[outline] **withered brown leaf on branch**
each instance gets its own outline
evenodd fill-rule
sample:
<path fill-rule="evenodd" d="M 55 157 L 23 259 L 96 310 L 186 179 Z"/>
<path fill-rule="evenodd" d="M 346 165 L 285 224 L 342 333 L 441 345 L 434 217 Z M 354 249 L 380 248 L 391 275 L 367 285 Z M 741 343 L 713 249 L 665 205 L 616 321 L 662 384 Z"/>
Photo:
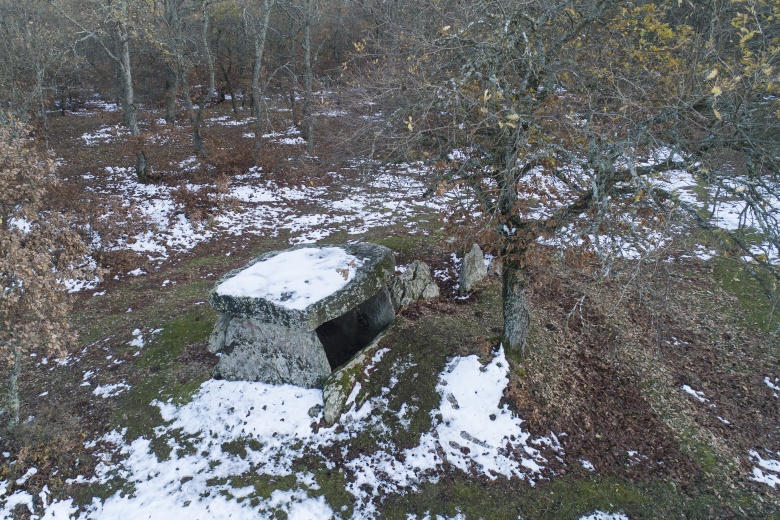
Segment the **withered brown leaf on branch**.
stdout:
<path fill-rule="evenodd" d="M 25 361 L 33 351 L 46 356 L 63 356 L 75 338 L 68 322 L 70 303 L 63 281 L 79 278 L 86 274 L 85 259 L 88 250 L 75 229 L 69 223 L 66 215 L 45 209 L 43 202 L 47 191 L 56 187 L 52 162 L 41 158 L 29 145 L 24 138 L 27 134 L 20 125 L 0 126 L 0 357 L 8 379 L 8 392 L 5 405 L 9 411 L 8 428 L 14 428 L 19 419 L 19 380 Z"/>

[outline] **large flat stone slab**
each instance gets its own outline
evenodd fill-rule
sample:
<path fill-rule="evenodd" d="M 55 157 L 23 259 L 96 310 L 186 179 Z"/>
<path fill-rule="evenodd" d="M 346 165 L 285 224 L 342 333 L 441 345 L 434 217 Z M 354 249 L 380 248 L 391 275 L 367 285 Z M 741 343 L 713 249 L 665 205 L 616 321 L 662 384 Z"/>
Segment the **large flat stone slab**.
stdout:
<path fill-rule="evenodd" d="M 386 247 L 367 243 L 357 243 L 330 247 L 303 245 L 288 250 L 271 252 L 261 256 L 240 269 L 232 271 L 219 280 L 209 295 L 209 301 L 216 310 L 237 317 L 252 318 L 263 322 L 306 331 L 313 331 L 322 324 L 343 315 L 371 298 L 384 288 L 395 270 L 392 251 Z M 325 288 L 325 292 L 314 290 L 307 294 L 307 286 Z M 250 290 L 250 282 L 263 287 L 259 290 Z M 339 286 L 328 294 L 328 288 Z"/>

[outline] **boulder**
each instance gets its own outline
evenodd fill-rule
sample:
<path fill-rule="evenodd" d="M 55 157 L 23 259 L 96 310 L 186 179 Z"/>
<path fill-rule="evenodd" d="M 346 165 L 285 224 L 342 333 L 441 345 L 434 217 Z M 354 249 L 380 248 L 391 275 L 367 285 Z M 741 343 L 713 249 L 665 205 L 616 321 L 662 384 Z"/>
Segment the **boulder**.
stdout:
<path fill-rule="evenodd" d="M 482 251 L 479 246 L 475 243 L 470 251 L 464 256 L 461 267 L 459 279 L 460 286 L 459 291 L 460 295 L 464 295 L 471 291 L 475 286 L 487 276 L 487 269 L 484 262 L 484 256 Z"/>
<path fill-rule="evenodd" d="M 396 311 L 407 306 L 414 301 L 421 299 L 434 299 L 438 298 L 440 294 L 440 290 L 432 277 L 430 267 L 425 263 L 416 259 L 405 271 L 398 276 L 394 278 L 390 288 L 390 296 L 394 307 Z"/>

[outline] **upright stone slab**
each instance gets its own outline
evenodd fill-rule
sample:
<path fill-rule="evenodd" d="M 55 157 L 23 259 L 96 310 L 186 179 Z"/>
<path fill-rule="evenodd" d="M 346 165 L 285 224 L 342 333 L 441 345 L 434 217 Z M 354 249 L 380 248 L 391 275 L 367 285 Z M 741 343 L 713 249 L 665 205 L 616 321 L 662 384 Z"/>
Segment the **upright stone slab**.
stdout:
<path fill-rule="evenodd" d="M 225 341 L 219 363 L 215 369 L 215 375 L 228 380 L 239 380 L 260 381 L 272 384 L 294 384 L 308 388 L 320 388 L 332 371 L 322 345 L 316 332 L 290 328 L 249 318 L 233 317 L 225 330 Z"/>
<path fill-rule="evenodd" d="M 396 310 L 407 306 L 413 302 L 420 299 L 437 299 L 440 295 L 440 290 L 432 277 L 430 267 L 425 263 L 419 260 L 416 260 L 409 265 L 405 271 L 398 276 L 394 278 L 390 288 L 390 294 L 393 305 Z"/>
<path fill-rule="evenodd" d="M 464 295 L 471 291 L 478 283 L 486 277 L 487 273 L 487 269 L 484 263 L 484 256 L 482 251 L 479 246 L 475 243 L 472 248 L 463 258 L 459 279 L 460 288 L 459 289 L 460 294 Z"/>
<path fill-rule="evenodd" d="M 364 346 L 394 319 L 394 311 L 385 285 L 395 269 L 392 253 L 388 248 L 367 243 L 324 247 L 300 246 L 287 250 L 268 253 L 221 278 L 209 295 L 210 302 L 221 314 L 209 341 L 209 349 L 221 356 L 214 373 L 224 379 L 261 381 L 274 384 L 293 384 L 305 387 L 321 387 L 335 366 L 332 360 L 347 359 L 355 352 L 338 352 L 346 342 L 356 351 Z M 346 338 L 349 333 L 357 338 Z"/>

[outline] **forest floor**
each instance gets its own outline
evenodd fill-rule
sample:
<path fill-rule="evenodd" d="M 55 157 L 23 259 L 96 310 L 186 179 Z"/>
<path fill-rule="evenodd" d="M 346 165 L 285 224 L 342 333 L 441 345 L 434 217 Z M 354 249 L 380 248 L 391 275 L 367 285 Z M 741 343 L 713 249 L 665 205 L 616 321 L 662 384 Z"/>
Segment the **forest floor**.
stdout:
<path fill-rule="evenodd" d="M 155 111 L 143 111 L 145 148 L 153 171 L 152 184 L 138 184 L 132 171 L 134 145 L 120 127 L 117 107 L 93 97 L 64 117 L 52 116 L 50 144 L 62 185 L 49 204 L 69 211 L 89 239 L 103 279 L 70 283 L 80 344 L 62 361 L 37 354 L 26 360 L 22 384 L 22 423 L 15 433 L 0 436 L 0 516 L 56 518 L 670 518 L 780 517 L 780 362 L 772 308 L 738 258 L 717 249 L 715 241 L 685 226 L 667 227 L 662 240 L 648 231 L 646 247 L 618 245 L 607 276 L 593 251 L 573 246 L 577 237 L 548 244 L 527 263 L 528 297 L 533 312 L 528 355 L 522 360 L 498 347 L 501 326 L 500 281 L 493 275 L 467 297 L 457 296 L 457 271 L 462 251 L 485 234 L 482 226 L 442 217 L 469 198 L 454 186 L 425 199 L 430 172 L 417 163 L 387 164 L 343 155 L 362 120 L 375 117 L 370 106 L 341 106 L 335 93 L 319 93 L 316 157 L 310 157 L 282 100 L 270 100 L 272 130 L 263 138 L 259 166 L 253 167 L 254 127 L 246 109 L 232 114 L 229 102 L 206 109 L 206 159 L 193 156 L 185 118 L 173 129 Z M 217 358 L 205 346 L 218 316 L 205 301 L 217 278 L 265 252 L 305 243 L 335 244 L 367 240 L 392 248 L 401 267 L 419 258 L 431 266 L 443 293 L 438 301 L 416 303 L 402 311 L 372 352 L 369 375 L 336 427 L 323 426 L 320 390 L 210 379 Z M 696 200 L 707 186 L 667 181 Z"/>

